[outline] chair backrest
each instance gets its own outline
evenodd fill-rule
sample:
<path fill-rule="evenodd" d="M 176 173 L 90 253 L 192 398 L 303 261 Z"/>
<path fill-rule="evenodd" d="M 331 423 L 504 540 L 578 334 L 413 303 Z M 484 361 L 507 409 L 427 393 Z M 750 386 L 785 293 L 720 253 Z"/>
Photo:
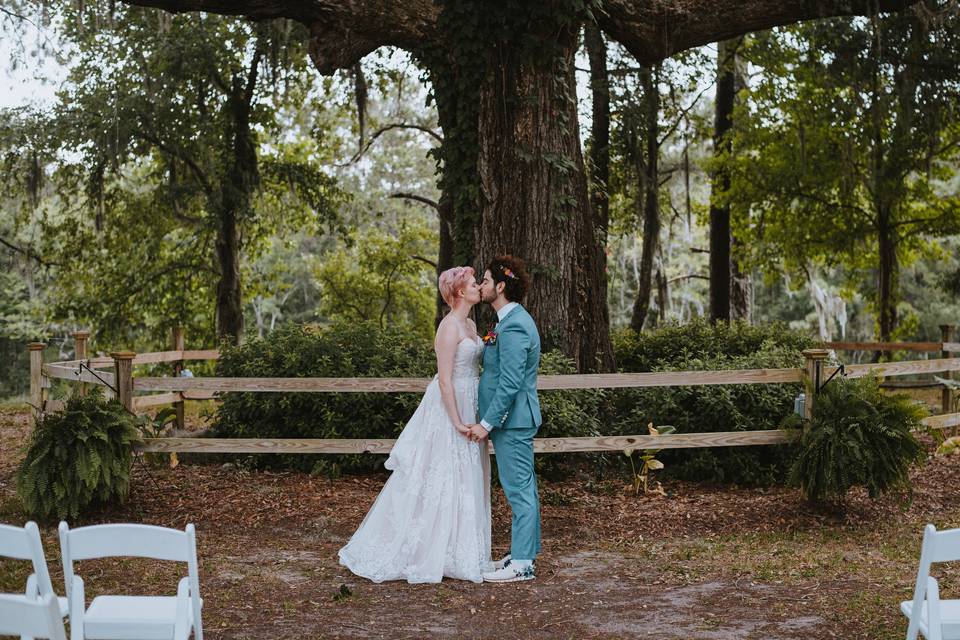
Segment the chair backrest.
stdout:
<path fill-rule="evenodd" d="M 924 533 L 917 576 L 912 604 L 912 613 L 907 634 L 907 638 L 915 638 L 919 627 L 920 612 L 928 593 L 930 566 L 935 563 L 950 562 L 960 560 L 960 528 L 938 531 L 931 523 L 924 528 Z"/>
<path fill-rule="evenodd" d="M 188 524 L 183 531 L 158 526 L 134 524 L 105 524 L 70 529 L 66 522 L 60 522 L 59 530 L 64 577 L 69 597 L 74 575 L 73 561 L 110 557 L 138 557 L 169 561 L 186 562 L 188 566 L 188 576 L 195 623 L 199 632 L 200 616 L 200 594 L 195 529 L 194 524 Z"/>
<path fill-rule="evenodd" d="M 38 588 L 41 596 L 50 595 L 55 595 L 49 574 L 47 564 L 40 537 L 38 527 L 35 522 L 29 521 L 23 528 L 7 525 L 0 525 L 0 556 L 16 559 L 32 561 L 33 572 L 36 577 Z"/>
<path fill-rule="evenodd" d="M 31 600 L 21 595 L 0 594 L 0 636 L 22 636 L 55 640 L 66 640 L 66 635 L 58 604 L 55 596 L 51 594 L 46 594 L 39 600 Z"/>

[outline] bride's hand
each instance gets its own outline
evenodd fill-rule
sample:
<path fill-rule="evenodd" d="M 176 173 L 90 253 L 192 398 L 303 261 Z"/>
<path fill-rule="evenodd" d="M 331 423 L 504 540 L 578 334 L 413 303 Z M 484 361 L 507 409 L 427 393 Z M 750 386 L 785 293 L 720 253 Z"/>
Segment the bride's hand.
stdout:
<path fill-rule="evenodd" d="M 458 432 L 463 436 L 469 439 L 470 431 L 469 427 L 463 424 L 458 424 L 454 426 Z"/>

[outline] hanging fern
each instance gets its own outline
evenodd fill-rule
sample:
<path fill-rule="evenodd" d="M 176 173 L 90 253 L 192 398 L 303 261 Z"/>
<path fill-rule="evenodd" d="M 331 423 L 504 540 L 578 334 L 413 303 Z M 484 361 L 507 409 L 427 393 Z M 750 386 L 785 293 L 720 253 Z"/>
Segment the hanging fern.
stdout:
<path fill-rule="evenodd" d="M 44 415 L 38 422 L 31 436 L 26 456 L 17 473 L 17 491 L 28 513 L 44 521 L 62 518 L 76 519 L 92 505 L 125 500 L 128 493 L 133 443 L 139 439 L 134 419 L 117 401 L 104 399 L 98 388 L 85 395 L 70 398 L 61 412 Z"/>
<path fill-rule="evenodd" d="M 871 376 L 855 380 L 838 380 L 825 387 L 816 397 L 812 419 L 805 425 L 799 444 L 799 452 L 790 471 L 790 483 L 801 487 L 808 498 L 818 502 L 840 502 L 852 486 L 864 486 L 872 499 L 891 490 L 909 488 L 909 468 L 925 459 L 924 448 L 913 435 L 914 430 L 923 428 L 921 420 L 927 413 L 906 395 L 889 395 L 882 392 L 877 379 Z"/>

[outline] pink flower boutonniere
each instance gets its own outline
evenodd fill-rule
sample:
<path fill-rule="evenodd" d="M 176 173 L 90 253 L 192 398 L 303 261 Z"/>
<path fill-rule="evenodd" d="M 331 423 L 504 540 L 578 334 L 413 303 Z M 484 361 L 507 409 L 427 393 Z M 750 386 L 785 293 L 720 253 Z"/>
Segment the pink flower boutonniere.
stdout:
<path fill-rule="evenodd" d="M 491 325 L 486 334 L 481 338 L 485 346 L 491 346 L 495 344 L 497 339 L 497 334 L 494 330 L 494 325 Z"/>

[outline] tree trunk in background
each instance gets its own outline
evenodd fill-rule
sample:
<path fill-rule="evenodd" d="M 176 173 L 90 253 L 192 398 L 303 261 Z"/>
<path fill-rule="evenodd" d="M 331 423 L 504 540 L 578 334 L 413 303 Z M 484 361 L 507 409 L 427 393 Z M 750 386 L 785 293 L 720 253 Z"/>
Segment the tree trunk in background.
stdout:
<path fill-rule="evenodd" d="M 882 343 L 891 341 L 893 333 L 897 327 L 898 321 L 896 308 L 898 296 L 897 288 L 899 267 L 896 249 L 896 230 L 890 223 L 889 214 L 881 210 L 879 216 L 880 222 L 878 230 L 879 269 L 878 276 L 878 310 L 880 334 L 879 338 Z"/>
<path fill-rule="evenodd" d="M 730 188 L 730 177 L 723 168 L 716 170 L 712 180 L 710 210 L 710 313 L 711 321 L 730 321 L 731 268 L 731 230 L 729 205 L 721 202 L 722 195 Z M 718 43 L 714 130 L 714 158 L 721 159 L 729 155 L 732 148 L 728 133 L 732 127 L 732 119 L 737 88 L 737 80 L 735 58 L 740 39 L 722 41 Z"/>
<path fill-rule="evenodd" d="M 481 183 L 482 214 L 476 248 L 480 266 L 499 254 L 512 254 L 525 259 L 534 282 L 524 303 L 539 326 L 544 350 L 559 348 L 576 361 L 578 371 L 608 371 L 614 368 L 606 296 L 606 227 L 591 207 L 578 131 L 574 62 L 579 28 L 573 27 L 558 35 L 560 54 L 545 62 L 517 59 L 516 48 L 505 42 L 493 44 L 493 67 L 480 90 L 479 149 L 478 167 Z"/>
<path fill-rule="evenodd" d="M 219 276 L 216 291 L 216 328 L 219 337 L 228 339 L 235 344 L 240 341 L 243 328 L 243 314 L 240 272 L 240 234 L 238 222 L 251 215 L 253 195 L 259 184 L 259 176 L 254 136 L 250 126 L 250 112 L 258 68 L 262 53 L 259 48 L 251 63 L 247 79 L 237 74 L 232 79 L 231 89 L 227 98 L 230 117 L 225 138 L 233 143 L 229 151 L 232 157 L 232 163 L 227 174 L 220 181 L 217 231 L 215 242 Z"/>
<path fill-rule="evenodd" d="M 631 328 L 637 332 L 642 331 L 649 308 L 653 284 L 653 262 L 658 250 L 660 229 L 658 160 L 659 156 L 659 95 L 657 79 L 658 66 L 641 72 L 641 79 L 643 90 L 645 135 L 645 153 L 642 184 L 643 200 L 643 241 L 641 253 L 638 288 L 631 319 Z"/>
<path fill-rule="evenodd" d="M 592 115 L 590 156 L 591 162 L 591 200 L 597 220 L 606 230 L 609 220 L 609 196 L 608 192 L 610 153 L 609 129 L 610 125 L 610 94 L 606 44 L 599 28 L 594 24 L 586 24 L 584 31 L 584 40 L 590 64 L 590 86 L 592 97 Z"/>
<path fill-rule="evenodd" d="M 741 320 L 749 324 L 753 323 L 752 308 L 753 288 L 752 275 L 748 272 L 743 271 L 739 262 L 736 258 L 736 249 L 739 244 L 737 239 L 733 237 L 732 242 L 733 249 L 731 257 L 730 296 L 730 320 Z"/>

